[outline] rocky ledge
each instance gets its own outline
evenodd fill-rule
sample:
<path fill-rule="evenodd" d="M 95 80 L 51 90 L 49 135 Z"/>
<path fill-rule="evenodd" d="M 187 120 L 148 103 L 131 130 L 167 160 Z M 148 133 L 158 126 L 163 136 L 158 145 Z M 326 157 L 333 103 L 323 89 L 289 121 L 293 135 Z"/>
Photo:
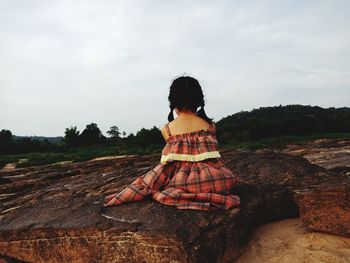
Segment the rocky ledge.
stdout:
<path fill-rule="evenodd" d="M 305 144 L 300 145 L 296 144 L 291 144 L 284 148 L 283 152 L 294 155 L 301 156 L 305 158 L 312 163 L 328 169 L 330 169 L 343 174 L 344 175 L 350 176 L 350 139 L 318 139 L 320 140 L 311 141 Z"/>
<path fill-rule="evenodd" d="M 348 181 L 348 177 L 341 173 L 311 163 L 303 157 L 270 150 L 248 151 L 220 151 L 226 165 L 239 176 L 240 182 L 234 192 L 241 197 L 241 207 L 222 211 L 213 211 L 183 210 L 160 204 L 149 198 L 136 202 L 110 207 L 102 207 L 104 197 L 120 190 L 159 163 L 159 155 L 126 157 L 122 158 L 95 160 L 84 162 L 26 168 L 0 172 L 0 262 L 196 262 L 234 262 L 244 251 L 258 225 L 277 220 L 299 216 L 299 209 L 294 195 L 304 193 L 318 187 L 342 185 Z"/>

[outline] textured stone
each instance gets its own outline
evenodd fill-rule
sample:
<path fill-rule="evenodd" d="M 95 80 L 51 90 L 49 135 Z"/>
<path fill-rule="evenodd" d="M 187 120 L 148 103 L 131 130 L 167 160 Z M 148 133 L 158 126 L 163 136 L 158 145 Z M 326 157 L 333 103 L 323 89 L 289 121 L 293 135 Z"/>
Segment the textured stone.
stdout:
<path fill-rule="evenodd" d="M 305 158 L 312 163 L 328 169 L 331 169 L 341 173 L 345 176 L 350 176 L 350 139 L 321 139 L 319 140 L 312 141 L 302 145 L 297 145 L 293 144 L 289 145 L 283 149 L 283 152 L 294 155 L 301 156 Z"/>
<path fill-rule="evenodd" d="M 295 194 L 295 199 L 300 209 L 300 214 L 302 221 L 308 228 L 341 235 L 350 236 L 350 181 L 346 179 L 346 182 L 339 184 L 322 185 L 309 190 L 298 193 Z"/>
<path fill-rule="evenodd" d="M 298 208 L 293 198 L 294 192 L 315 185 L 337 182 L 345 178 L 311 163 L 304 158 L 266 150 L 259 151 L 221 151 L 223 160 L 239 177 L 240 182 L 234 192 L 241 197 L 241 207 L 227 210 L 215 211 L 181 210 L 171 206 L 162 205 L 148 198 L 141 201 L 116 206 L 102 207 L 105 196 L 121 190 L 135 179 L 151 169 L 159 163 L 159 154 L 141 157 L 135 156 L 120 158 L 94 160 L 86 162 L 23 168 L 0 172 L 0 258 L 6 262 L 80 262 L 232 262 L 241 255 L 248 243 L 257 225 L 285 218 L 298 217 Z"/>

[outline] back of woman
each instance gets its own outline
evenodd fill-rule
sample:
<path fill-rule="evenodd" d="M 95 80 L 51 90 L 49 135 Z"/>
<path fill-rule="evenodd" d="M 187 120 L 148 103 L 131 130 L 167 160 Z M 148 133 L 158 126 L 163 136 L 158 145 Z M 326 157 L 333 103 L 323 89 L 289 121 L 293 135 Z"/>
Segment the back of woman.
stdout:
<path fill-rule="evenodd" d="M 214 210 L 235 207 L 240 205 L 240 198 L 232 193 L 236 186 L 238 179 L 222 160 L 218 148 L 215 123 L 206 114 L 204 108 L 204 98 L 202 90 L 197 80 L 191 77 L 182 76 L 174 80 L 171 86 L 168 98 L 170 105 L 170 110 L 167 123 L 160 129 L 166 143 L 162 151 L 160 162 L 157 166 L 139 177 L 121 192 L 110 195 L 105 198 L 105 206 L 116 205 L 143 199 L 149 195 L 155 200 L 165 205 L 174 206 L 179 209 Z M 177 115 L 176 120 L 173 114 L 174 109 Z"/>

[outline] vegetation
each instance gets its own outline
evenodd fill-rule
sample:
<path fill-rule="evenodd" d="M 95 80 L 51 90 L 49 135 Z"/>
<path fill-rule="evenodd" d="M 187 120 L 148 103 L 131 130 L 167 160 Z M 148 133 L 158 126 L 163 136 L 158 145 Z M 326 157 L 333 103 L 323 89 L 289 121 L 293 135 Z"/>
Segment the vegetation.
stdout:
<path fill-rule="evenodd" d="M 254 149 L 276 147 L 281 147 L 287 143 L 302 143 L 311 139 L 326 138 L 350 138 L 350 108 L 326 108 L 297 105 L 287 105 L 289 106 L 264 107 L 247 112 L 243 111 L 226 117 L 216 122 L 218 142 L 221 148 L 249 148 Z M 112 126 L 107 133 L 110 137 L 105 137 L 95 123 L 89 123 L 81 133 L 74 127 L 66 128 L 63 141 L 57 139 L 53 142 L 45 138 L 20 137 L 12 135 L 11 131 L 4 129 L 0 131 L 0 167 L 7 163 L 16 162 L 19 167 L 45 164 L 63 161 L 81 161 L 103 156 L 133 154 L 141 155 L 145 154 L 160 153 L 165 143 L 160 131 L 156 126 L 150 129 L 141 128 L 135 135 L 131 132 L 127 137 L 125 132 L 121 133 L 118 126 Z M 120 137 L 121 134 L 125 137 Z"/>
<path fill-rule="evenodd" d="M 288 135 L 293 136 L 303 136 L 321 133 L 350 133 L 350 108 L 329 108 L 325 109 L 317 106 L 287 105 L 288 106 L 262 107 L 249 112 L 244 111 L 228 116 L 220 120 L 217 124 L 217 136 L 222 144 L 228 144 L 240 141 L 258 140 L 260 139 L 271 138 Z"/>

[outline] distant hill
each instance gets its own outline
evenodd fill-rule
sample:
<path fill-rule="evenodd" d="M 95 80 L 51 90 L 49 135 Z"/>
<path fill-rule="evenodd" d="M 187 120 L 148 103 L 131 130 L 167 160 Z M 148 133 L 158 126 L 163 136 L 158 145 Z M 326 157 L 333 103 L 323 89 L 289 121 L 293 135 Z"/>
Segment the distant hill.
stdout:
<path fill-rule="evenodd" d="M 53 143 L 59 143 L 63 142 L 64 137 L 60 136 L 54 137 L 36 136 L 19 136 L 13 135 L 13 138 L 15 141 L 19 139 L 28 138 L 37 140 L 41 141 L 45 141 L 45 138 L 48 142 Z"/>
<path fill-rule="evenodd" d="M 220 143 L 228 143 L 231 141 L 254 140 L 258 139 L 288 135 L 306 135 L 328 133 L 349 133 L 350 137 L 350 107 L 333 108 L 335 107 L 324 108 L 317 106 L 294 105 L 263 107 L 249 111 L 241 111 L 223 118 L 216 122 L 217 130 L 217 137 Z M 58 144 L 63 143 L 64 137 L 60 136 L 53 137 L 37 136 L 20 136 L 12 135 L 15 141 L 19 139 L 28 138 L 44 141 L 46 140 L 51 143 Z M 143 127 L 134 140 L 148 144 L 154 144 L 154 140 L 151 142 L 149 138 L 143 134 L 153 133 Z M 159 140 L 159 144 L 163 143 L 163 138 L 159 135 L 155 140 Z"/>
<path fill-rule="evenodd" d="M 221 142 L 225 143 L 231 140 L 257 139 L 287 135 L 306 135 L 322 133 L 350 133 L 350 108 L 346 107 L 336 108 L 324 108 L 317 106 L 291 105 L 281 106 L 263 107 L 249 111 L 242 111 L 223 118 L 216 122 L 217 126 L 217 135 Z"/>

